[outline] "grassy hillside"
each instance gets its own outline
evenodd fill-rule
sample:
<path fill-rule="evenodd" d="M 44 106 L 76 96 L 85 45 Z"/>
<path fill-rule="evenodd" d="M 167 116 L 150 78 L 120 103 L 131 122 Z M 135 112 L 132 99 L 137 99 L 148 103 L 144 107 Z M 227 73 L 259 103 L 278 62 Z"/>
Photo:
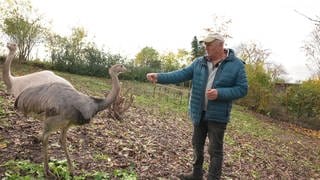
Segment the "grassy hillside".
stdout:
<path fill-rule="evenodd" d="M 130 88 L 129 93 L 135 94 L 135 103 L 126 113 L 123 121 L 118 121 L 108 118 L 105 112 L 99 113 L 90 124 L 80 127 L 72 127 L 68 133 L 68 146 L 71 157 L 75 165 L 76 174 L 75 179 L 175 179 L 175 175 L 184 172 L 190 171 L 192 160 L 192 151 L 191 142 L 192 126 L 187 116 L 187 90 L 181 90 L 183 102 L 169 94 L 153 94 L 154 84 L 122 81 L 124 90 Z M 225 157 L 223 173 L 223 179 L 320 179 L 320 143 L 319 132 L 304 129 L 270 119 L 251 113 L 243 107 L 235 106 L 232 112 L 232 120 L 228 126 L 225 138 Z M 0 86 L 0 177 L 10 179 L 43 179 L 41 149 L 41 144 L 34 141 L 34 136 L 41 131 L 41 120 L 30 117 L 27 118 L 13 109 L 14 99 L 6 94 L 4 85 L 1 81 Z M 88 77 L 56 72 L 70 81 L 79 91 L 96 96 L 102 96 L 105 91 L 111 89 L 110 80 L 102 78 Z M 49 155 L 51 160 L 51 169 L 62 179 L 70 179 L 66 166 L 65 158 L 57 140 L 59 134 L 53 134 L 50 139 Z M 15 75 L 20 75 L 40 70 L 27 66 L 19 65 L 12 68 Z M 208 168 L 208 154 L 206 153 L 205 169 Z"/>

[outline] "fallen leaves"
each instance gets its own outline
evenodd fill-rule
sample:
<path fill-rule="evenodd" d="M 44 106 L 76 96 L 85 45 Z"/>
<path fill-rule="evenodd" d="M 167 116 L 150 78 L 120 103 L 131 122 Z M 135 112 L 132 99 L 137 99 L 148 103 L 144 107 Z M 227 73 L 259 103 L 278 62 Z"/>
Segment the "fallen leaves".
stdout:
<path fill-rule="evenodd" d="M 5 142 L 0 142 L 0 149 L 6 148 L 7 147 L 7 143 Z"/>
<path fill-rule="evenodd" d="M 71 158 L 76 165 L 76 175 L 91 171 L 110 172 L 119 169 L 132 169 L 137 173 L 140 179 L 176 179 L 175 175 L 191 171 L 193 152 L 191 143 L 192 131 L 192 125 L 186 117 L 170 112 L 160 113 L 150 107 L 146 108 L 134 106 L 127 111 L 123 121 L 119 121 L 108 118 L 106 112 L 101 112 L 89 125 L 71 128 L 67 136 L 67 143 Z M 301 137 L 294 134 L 285 134 L 283 130 L 273 131 L 269 130 L 273 138 L 262 138 L 263 133 L 256 133 L 252 136 L 248 133 L 242 134 L 239 128 L 239 124 L 228 126 L 225 141 L 225 159 L 222 179 L 289 179 L 320 178 L 319 173 L 310 164 L 320 164 L 319 155 L 315 147 L 319 145 L 319 140 L 304 135 L 313 135 L 314 131 L 302 129 Z M 0 123 L 0 165 L 12 159 L 30 160 L 35 163 L 42 163 L 41 150 L 41 144 L 34 141 L 41 129 L 42 125 L 40 120 L 24 117 L 20 114 L 10 113 L 1 122 L 5 121 L 6 125 Z M 50 138 L 49 157 L 57 159 L 66 159 L 58 142 L 59 133 L 55 133 Z M 205 169 L 208 170 L 208 154 L 206 145 L 205 150 Z M 4 105 L 13 112 L 11 101 Z M 4 174 L 5 169 L 0 166 L 0 174 Z M 301 132 L 301 128 L 291 128 L 295 131 Z M 247 128 L 251 125 L 246 122 L 243 128 Z M 235 122 L 244 120 L 239 117 Z M 251 131 L 258 131 L 252 127 Z M 284 133 L 279 135 L 275 132 Z"/>
<path fill-rule="evenodd" d="M 288 124 L 289 128 L 290 128 L 296 132 L 298 132 L 305 135 L 316 138 L 320 139 L 320 132 L 319 130 L 315 130 L 303 128 L 293 124 Z"/>

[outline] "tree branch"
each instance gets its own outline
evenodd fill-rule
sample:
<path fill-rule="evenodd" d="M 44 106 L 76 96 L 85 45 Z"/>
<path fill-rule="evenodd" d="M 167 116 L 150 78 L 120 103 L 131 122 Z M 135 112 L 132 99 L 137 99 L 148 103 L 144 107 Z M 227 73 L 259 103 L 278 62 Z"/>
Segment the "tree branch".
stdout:
<path fill-rule="evenodd" d="M 315 25 L 320 25 L 320 20 L 314 19 L 302 13 L 297 10 L 294 10 L 295 12 L 304 17 L 313 22 L 315 22 Z"/>

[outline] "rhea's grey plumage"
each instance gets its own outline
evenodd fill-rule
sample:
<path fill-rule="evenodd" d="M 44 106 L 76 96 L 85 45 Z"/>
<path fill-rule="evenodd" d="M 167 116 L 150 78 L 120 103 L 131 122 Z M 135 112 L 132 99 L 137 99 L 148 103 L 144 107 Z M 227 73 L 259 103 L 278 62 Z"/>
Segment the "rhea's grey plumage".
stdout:
<path fill-rule="evenodd" d="M 34 113 L 44 114 L 45 119 L 44 122 L 44 128 L 42 137 L 44 153 L 44 167 L 46 176 L 54 175 L 49 171 L 47 150 L 48 140 L 50 133 L 61 129 L 61 134 L 60 141 L 65 152 L 67 159 L 70 173 L 73 173 L 73 169 L 66 145 L 66 134 L 69 127 L 73 125 L 82 125 L 90 122 L 91 119 L 100 111 L 105 109 L 115 101 L 120 91 L 120 86 L 118 78 L 118 74 L 126 71 L 126 68 L 122 64 L 117 64 L 108 69 L 112 82 L 112 88 L 107 97 L 103 98 L 92 97 L 77 91 L 74 87 L 64 83 L 56 82 L 48 83 L 30 87 L 21 92 L 15 102 L 15 106 L 17 109 L 25 114 Z"/>
<path fill-rule="evenodd" d="M 90 119 L 98 112 L 98 107 L 97 100 L 91 97 L 81 93 L 77 91 L 73 88 L 67 85 L 60 83 L 52 83 L 48 84 L 44 84 L 34 87 L 29 88 L 22 92 L 18 97 L 15 103 L 15 107 L 19 110 L 27 114 L 31 112 L 36 113 L 42 113 L 44 112 L 46 116 L 50 116 L 61 115 L 65 118 L 70 120 L 72 124 L 78 124 L 89 123 Z M 103 102 L 103 99 L 100 100 Z"/>
<path fill-rule="evenodd" d="M 96 115 L 98 111 L 104 109 L 113 102 L 106 102 L 106 99 L 94 98 L 77 91 L 74 88 L 62 83 L 48 83 L 50 84 L 45 84 L 34 87 L 31 87 L 27 89 L 20 94 L 15 102 L 15 107 L 19 110 L 27 114 L 31 112 L 36 113 L 45 113 L 46 116 L 50 116 L 61 115 L 66 119 L 70 119 L 71 123 L 76 125 L 79 124 L 89 123 L 90 119 Z"/>

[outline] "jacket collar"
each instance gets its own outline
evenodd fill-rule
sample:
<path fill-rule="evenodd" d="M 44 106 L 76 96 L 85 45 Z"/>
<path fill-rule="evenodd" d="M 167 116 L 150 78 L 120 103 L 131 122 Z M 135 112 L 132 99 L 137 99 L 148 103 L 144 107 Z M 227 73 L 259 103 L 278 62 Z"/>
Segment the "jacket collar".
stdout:
<path fill-rule="evenodd" d="M 225 49 L 225 51 L 227 54 L 226 60 L 225 58 L 223 61 L 230 61 L 234 59 L 232 58 L 236 55 L 235 54 L 233 49 Z M 207 64 L 208 58 L 207 56 L 203 56 L 201 62 L 201 64 L 206 66 Z"/>

